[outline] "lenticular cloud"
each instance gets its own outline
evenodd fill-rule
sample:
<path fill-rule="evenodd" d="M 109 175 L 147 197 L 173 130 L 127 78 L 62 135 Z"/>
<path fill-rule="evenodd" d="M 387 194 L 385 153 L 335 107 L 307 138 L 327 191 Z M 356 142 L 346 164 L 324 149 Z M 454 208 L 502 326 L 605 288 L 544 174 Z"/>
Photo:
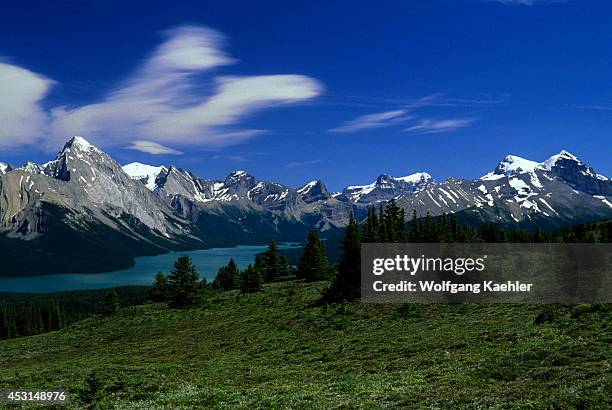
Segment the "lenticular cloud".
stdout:
<path fill-rule="evenodd" d="M 136 140 L 159 144 L 170 150 L 165 144 L 211 146 L 219 147 L 238 143 L 263 131 L 237 128 L 244 118 L 258 110 L 307 100 L 318 96 L 324 88 L 318 80 L 303 75 L 291 74 L 231 77 L 219 75 L 216 71 L 237 61 L 223 51 L 225 39 L 221 33 L 208 28 L 197 26 L 184 26 L 165 32 L 165 40 L 124 80 L 106 94 L 101 100 L 80 106 L 63 106 L 52 108 L 47 115 L 38 104 L 46 94 L 52 82 L 16 66 L 0 65 L 0 86 L 12 81 L 8 72 L 22 70 L 19 82 L 13 82 L 15 90 L 12 94 L 25 96 L 12 109 L 9 99 L 0 97 L 0 119 L 6 116 L 15 120 L 1 132 L 0 137 L 29 136 L 31 143 L 36 136 L 44 135 L 45 145 L 53 149 L 69 135 L 86 135 L 97 144 L 103 146 L 130 143 Z M 131 149 L 139 149 L 143 144 L 132 144 Z M 151 152 L 150 143 L 144 152 Z"/>

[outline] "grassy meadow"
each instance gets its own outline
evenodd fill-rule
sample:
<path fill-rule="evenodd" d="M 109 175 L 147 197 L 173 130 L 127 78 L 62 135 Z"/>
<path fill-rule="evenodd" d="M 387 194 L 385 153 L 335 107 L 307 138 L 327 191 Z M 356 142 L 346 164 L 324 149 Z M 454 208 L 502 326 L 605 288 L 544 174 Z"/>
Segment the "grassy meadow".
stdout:
<path fill-rule="evenodd" d="M 74 408 L 293 408 L 446 408 L 450 409 L 497 408 L 560 409 L 611 408 L 611 316 L 609 305 L 587 306 L 484 305 L 369 305 L 358 302 L 330 305 L 317 303 L 326 282 L 307 284 L 295 281 L 266 285 L 261 293 L 242 295 L 235 291 L 211 294 L 199 308 L 175 311 L 160 303 L 128 307 L 109 317 L 92 317 L 55 332 L 0 342 L 0 388 L 63 388 L 71 390 Z"/>

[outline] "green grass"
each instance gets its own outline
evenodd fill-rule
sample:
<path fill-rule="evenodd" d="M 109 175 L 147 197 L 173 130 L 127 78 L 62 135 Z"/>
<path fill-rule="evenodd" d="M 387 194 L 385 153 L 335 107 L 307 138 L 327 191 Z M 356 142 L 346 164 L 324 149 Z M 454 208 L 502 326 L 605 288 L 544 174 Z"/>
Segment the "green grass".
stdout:
<path fill-rule="evenodd" d="M 612 408 L 610 374 L 611 316 L 609 309 L 554 307 L 546 322 L 536 326 L 532 321 L 544 307 L 529 305 L 370 305 L 358 303 L 324 306 L 315 304 L 326 283 L 308 284 L 290 282 L 266 286 L 263 293 L 245 296 L 232 292 L 209 298 L 202 308 L 185 311 L 170 310 L 159 303 L 127 308 L 110 317 L 87 319 L 58 332 L 0 342 L 0 388 L 67 388 L 73 390 L 73 407 L 83 408 L 87 401 L 92 408 L 309 408 L 526 408 L 531 409 Z"/>

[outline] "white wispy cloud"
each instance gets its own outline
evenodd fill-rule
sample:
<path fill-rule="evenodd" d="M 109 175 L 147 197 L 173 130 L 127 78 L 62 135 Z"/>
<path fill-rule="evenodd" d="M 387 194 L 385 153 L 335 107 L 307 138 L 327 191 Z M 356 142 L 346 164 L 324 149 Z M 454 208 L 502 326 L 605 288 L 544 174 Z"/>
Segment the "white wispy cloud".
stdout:
<path fill-rule="evenodd" d="M 402 130 L 406 132 L 415 132 L 427 134 L 438 133 L 451 132 L 468 126 L 477 120 L 477 118 L 472 117 L 470 118 L 437 119 L 423 119 L 417 124 Z"/>
<path fill-rule="evenodd" d="M 364 104 L 371 103 L 397 104 L 397 109 L 364 115 L 342 123 L 336 127 L 327 130 L 331 132 L 340 133 L 351 133 L 376 128 L 388 127 L 398 124 L 402 124 L 410 120 L 417 120 L 421 118 L 419 123 L 404 130 L 426 132 L 431 133 L 453 131 L 453 125 L 457 129 L 468 125 L 476 119 L 471 118 L 440 120 L 434 120 L 425 118 L 419 113 L 419 109 L 466 108 L 486 109 L 503 104 L 508 101 L 509 95 L 501 95 L 495 98 L 459 98 L 447 96 L 446 93 L 440 92 L 418 98 L 402 99 L 348 96 L 344 97 Z M 337 99 L 336 104 L 343 104 L 342 99 Z"/>
<path fill-rule="evenodd" d="M 132 142 L 132 144 L 126 148 L 154 155 L 163 155 L 161 154 L 170 155 L 180 155 L 184 153 L 178 150 L 168 147 L 164 146 L 158 143 L 150 141 L 137 140 Z"/>
<path fill-rule="evenodd" d="M 330 132 L 343 133 L 349 133 L 356 132 L 368 129 L 386 127 L 411 119 L 412 117 L 406 109 L 395 110 L 377 113 L 360 116 L 352 120 L 347 121 L 336 127 L 329 129 Z"/>
<path fill-rule="evenodd" d="M 0 66 L 0 122 L 3 126 L 0 135 L 9 139 L 19 135 L 30 138 L 44 134 L 44 145 L 54 150 L 70 135 L 83 135 L 100 146 L 121 145 L 133 140 L 152 142 L 163 145 L 213 147 L 217 148 L 239 143 L 261 134 L 262 130 L 239 129 L 240 123 L 248 116 L 259 110 L 312 99 L 322 93 L 324 87 L 318 80 L 304 75 L 290 74 L 248 76 L 223 76 L 216 72 L 226 66 L 237 62 L 224 51 L 225 39 L 221 34 L 209 28 L 189 25 L 164 32 L 165 40 L 146 58 L 135 71 L 98 101 L 83 105 L 54 107 L 46 114 L 39 104 L 53 82 L 19 67 L 4 65 Z M 5 118 L 11 121 L 9 126 L 4 126 Z"/>
<path fill-rule="evenodd" d="M 316 104 L 323 105 L 358 107 L 368 108 L 396 106 L 396 107 L 408 110 L 425 107 L 467 107 L 484 108 L 506 103 L 510 97 L 507 93 L 495 96 L 485 96 L 478 98 L 461 98 L 451 97 L 443 92 L 439 92 L 418 98 L 408 97 L 382 97 L 351 95 L 341 95 L 326 93 L 324 97 L 317 99 Z"/>
<path fill-rule="evenodd" d="M 54 83 L 52 80 L 21 67 L 4 62 L 0 62 L 0 147 L 11 147 L 35 142 L 40 137 L 44 130 L 47 122 L 47 115 L 40 105 L 41 100 L 45 97 Z"/>
<path fill-rule="evenodd" d="M 323 159 L 313 159 L 315 160 L 303 161 L 299 161 L 291 162 L 286 165 L 287 168 L 292 168 L 305 167 L 311 165 L 313 165 L 325 162 Z"/>

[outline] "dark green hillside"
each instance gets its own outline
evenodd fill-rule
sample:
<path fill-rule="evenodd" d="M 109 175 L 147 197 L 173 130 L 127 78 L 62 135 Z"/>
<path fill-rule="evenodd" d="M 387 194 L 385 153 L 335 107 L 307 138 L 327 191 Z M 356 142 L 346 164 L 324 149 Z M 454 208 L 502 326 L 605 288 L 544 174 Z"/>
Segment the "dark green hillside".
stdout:
<path fill-rule="evenodd" d="M 126 308 L 111 317 L 86 319 L 61 331 L 0 342 L 0 387 L 38 388 L 63 386 L 74 391 L 74 407 L 161 408 L 192 407 L 214 408 L 432 408 L 611 408 L 610 306 L 550 307 L 514 305 L 372 305 L 355 303 L 321 306 L 316 303 L 326 283 L 283 282 L 265 286 L 263 292 L 246 296 L 232 291 L 209 297 L 202 308 L 180 311 L 157 304 Z"/>
<path fill-rule="evenodd" d="M 46 232 L 39 237 L 29 240 L 23 240 L 0 235 L 0 276 L 29 276 L 60 273 L 106 272 L 131 267 L 134 263 L 134 257 L 139 256 L 160 254 L 175 249 L 201 247 L 201 243 L 195 241 L 176 243 L 162 240 L 136 225 L 135 221 L 125 221 L 132 224 L 136 231 L 142 230 L 143 240 L 137 240 L 102 224 L 92 224 L 85 229 L 73 229 L 62 220 L 69 216 L 65 210 L 47 203 L 45 207 L 46 221 Z"/>
<path fill-rule="evenodd" d="M 250 245 L 267 244 L 273 239 L 282 242 L 288 242 L 301 241 L 306 235 L 316 221 L 316 214 L 300 222 L 292 221 L 260 211 L 247 211 L 225 205 L 221 214 L 209 213 L 203 213 L 199 215 L 196 224 L 198 229 L 197 236 L 209 245 L 218 246 Z M 339 234 L 340 229 L 329 231 L 334 234 Z"/>

